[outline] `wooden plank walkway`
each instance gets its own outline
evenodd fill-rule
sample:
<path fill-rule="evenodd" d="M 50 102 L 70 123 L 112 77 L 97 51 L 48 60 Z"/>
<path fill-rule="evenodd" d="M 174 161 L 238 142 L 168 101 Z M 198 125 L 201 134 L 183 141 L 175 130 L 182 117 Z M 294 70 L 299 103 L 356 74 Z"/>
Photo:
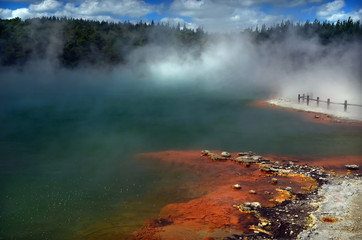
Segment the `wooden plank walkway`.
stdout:
<path fill-rule="evenodd" d="M 330 104 L 341 105 L 343 105 L 345 111 L 347 110 L 347 106 L 351 106 L 362 107 L 362 105 L 360 104 L 352 104 L 347 102 L 347 100 L 344 101 L 344 103 L 332 102 L 331 102 L 329 97 L 326 101 L 324 100 L 320 100 L 320 98 L 318 97 L 314 99 L 315 98 L 312 98 L 308 95 L 302 94 L 298 94 L 298 102 L 300 103 L 301 99 L 304 103 L 305 99 L 308 106 L 310 101 L 314 101 L 318 104 L 316 105 L 319 106 L 319 103 L 327 103 L 327 108 L 329 108 Z"/>

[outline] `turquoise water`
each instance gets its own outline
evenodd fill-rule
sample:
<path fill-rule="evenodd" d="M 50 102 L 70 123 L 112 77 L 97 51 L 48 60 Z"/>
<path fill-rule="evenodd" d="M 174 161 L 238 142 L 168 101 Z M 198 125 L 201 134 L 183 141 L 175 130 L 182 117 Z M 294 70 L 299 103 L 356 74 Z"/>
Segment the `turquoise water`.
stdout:
<path fill-rule="evenodd" d="M 27 81 L 20 84 L 3 84 L 0 93 L 0 239 L 72 239 L 121 238 L 141 225 L 144 220 L 156 214 L 163 205 L 176 201 L 183 201 L 193 197 L 185 191 L 171 187 L 198 177 L 179 169 L 157 163 L 137 160 L 134 156 L 138 153 L 171 150 L 218 149 L 232 152 L 251 150 L 262 154 L 267 153 L 302 155 L 315 154 L 325 155 L 334 154 L 362 154 L 361 132 L 354 127 L 325 125 L 305 122 L 295 113 L 270 109 L 249 107 L 249 103 L 259 98 L 265 92 L 241 93 L 228 88 L 221 91 L 188 86 L 168 87 L 153 87 L 146 83 L 110 85 L 106 82 L 94 84 L 31 84 L 32 79 L 24 77 Z"/>

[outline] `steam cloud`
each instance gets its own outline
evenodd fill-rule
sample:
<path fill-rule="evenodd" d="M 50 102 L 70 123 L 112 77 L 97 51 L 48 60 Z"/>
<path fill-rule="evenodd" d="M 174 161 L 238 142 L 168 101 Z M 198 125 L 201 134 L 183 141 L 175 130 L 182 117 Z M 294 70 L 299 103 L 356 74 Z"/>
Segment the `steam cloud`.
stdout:
<path fill-rule="evenodd" d="M 202 49 L 182 48 L 175 42 L 162 43 L 156 38 L 145 46 L 129 51 L 125 64 L 121 64 L 115 67 L 104 69 L 100 67 L 93 69 L 84 66 L 72 70 L 61 68 L 54 57 L 60 52 L 61 40 L 55 36 L 52 37 L 47 51 L 49 56 L 45 59 L 33 59 L 22 71 L 6 68 L 1 69 L 2 78 L 1 83 L 2 87 L 15 86 L 24 76 L 34 76 L 37 82 L 43 86 L 50 86 L 55 82 L 74 84 L 90 83 L 124 87 L 130 83 L 136 84 L 140 83 L 149 86 L 163 86 L 176 87 L 180 85 L 201 88 L 205 90 L 220 90 L 237 94 L 248 94 L 253 91 L 266 92 L 268 97 L 295 98 L 298 93 L 312 93 L 322 99 L 331 98 L 339 102 L 347 98 L 349 102 L 360 104 L 362 100 L 360 95 L 361 89 L 362 71 L 360 67 L 362 56 L 361 42 L 344 42 L 332 43 L 325 45 L 320 44 L 317 38 L 311 39 L 303 39 L 290 31 L 288 37 L 279 42 L 271 41 L 256 44 L 250 36 L 237 34 L 231 35 L 213 35 L 207 40 Z M 30 85 L 27 79 L 25 85 Z"/>

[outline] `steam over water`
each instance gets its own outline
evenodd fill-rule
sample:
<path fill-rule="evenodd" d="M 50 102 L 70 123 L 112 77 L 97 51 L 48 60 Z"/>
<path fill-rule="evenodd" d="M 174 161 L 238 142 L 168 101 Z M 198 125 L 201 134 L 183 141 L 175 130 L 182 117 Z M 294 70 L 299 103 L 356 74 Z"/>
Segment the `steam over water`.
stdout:
<path fill-rule="evenodd" d="M 0 91 L 0 211 L 0 239 L 95 239 L 100 236 L 122 238 L 142 225 L 143 221 L 156 215 L 165 204 L 189 199 L 194 197 L 175 187 L 197 178 L 188 172 L 158 163 L 141 161 L 133 157 L 138 153 L 168 150 L 217 149 L 231 152 L 252 150 L 261 154 L 268 153 L 301 155 L 362 154 L 360 135 L 353 127 L 323 125 L 304 122 L 295 113 L 249 107 L 250 102 L 265 97 L 265 92 L 253 90 L 241 92 L 233 87 L 210 87 L 202 77 L 200 83 L 170 84 L 152 82 L 145 76 L 105 74 L 96 76 L 92 73 L 65 75 L 60 72 L 56 77 L 37 77 L 27 74 L 7 74 Z"/>

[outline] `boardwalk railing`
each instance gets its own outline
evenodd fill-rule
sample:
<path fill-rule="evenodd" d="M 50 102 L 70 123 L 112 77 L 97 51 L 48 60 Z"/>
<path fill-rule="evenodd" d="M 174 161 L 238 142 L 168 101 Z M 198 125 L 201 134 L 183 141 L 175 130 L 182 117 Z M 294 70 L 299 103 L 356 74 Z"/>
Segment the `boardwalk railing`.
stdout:
<path fill-rule="evenodd" d="M 347 106 L 353 106 L 362 107 L 362 105 L 358 104 L 351 104 L 347 103 L 347 100 L 344 101 L 344 103 L 331 102 L 329 98 L 328 97 L 327 101 L 322 100 L 318 97 L 315 99 L 309 96 L 310 95 L 305 96 L 305 94 L 298 94 L 298 102 L 299 104 L 301 100 L 301 98 L 304 103 L 306 100 L 307 105 L 309 105 L 309 102 L 312 101 L 316 101 L 318 107 L 319 105 L 319 103 L 327 103 L 327 108 L 331 107 L 330 106 L 330 104 L 341 105 L 343 105 L 345 111 L 347 110 Z"/>

